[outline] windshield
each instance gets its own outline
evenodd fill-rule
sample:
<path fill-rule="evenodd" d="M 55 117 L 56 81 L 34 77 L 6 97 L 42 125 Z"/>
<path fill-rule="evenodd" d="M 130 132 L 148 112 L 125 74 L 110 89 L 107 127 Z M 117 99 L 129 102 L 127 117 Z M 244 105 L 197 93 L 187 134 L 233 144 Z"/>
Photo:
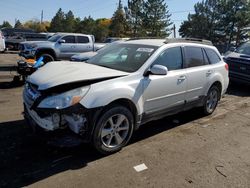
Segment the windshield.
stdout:
<path fill-rule="evenodd" d="M 250 55 L 250 43 L 248 42 L 247 42 L 243 44 L 236 49 L 236 52 L 239 53 L 243 54 Z"/>
<path fill-rule="evenodd" d="M 158 47 L 157 46 L 145 45 L 134 44 L 116 43 L 118 44 L 114 44 L 107 46 L 98 52 L 98 54 L 88 60 L 87 63 L 89 63 L 118 70 L 128 72 L 134 72 L 138 70 L 154 52 Z"/>
<path fill-rule="evenodd" d="M 60 37 L 61 39 L 61 35 L 56 34 L 52 36 L 47 40 L 51 42 L 56 42 Z"/>

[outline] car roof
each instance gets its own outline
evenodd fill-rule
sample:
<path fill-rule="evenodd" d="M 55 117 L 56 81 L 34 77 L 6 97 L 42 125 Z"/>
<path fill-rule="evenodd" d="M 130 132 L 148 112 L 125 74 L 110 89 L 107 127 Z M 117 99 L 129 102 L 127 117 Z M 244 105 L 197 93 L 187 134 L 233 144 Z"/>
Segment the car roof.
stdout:
<path fill-rule="evenodd" d="M 165 44 L 164 41 L 165 43 L 165 39 L 139 39 L 135 40 L 130 40 L 123 42 L 129 44 L 134 44 L 147 45 L 151 45 L 160 47 L 161 46 Z"/>

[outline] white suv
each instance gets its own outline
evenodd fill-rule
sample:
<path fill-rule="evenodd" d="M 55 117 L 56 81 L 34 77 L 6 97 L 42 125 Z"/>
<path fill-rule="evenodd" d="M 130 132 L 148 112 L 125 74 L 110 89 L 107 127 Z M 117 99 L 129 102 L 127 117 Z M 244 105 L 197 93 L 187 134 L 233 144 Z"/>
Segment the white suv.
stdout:
<path fill-rule="evenodd" d="M 129 142 L 133 132 L 146 122 L 164 117 L 170 114 L 200 106 L 206 115 L 212 114 L 216 107 L 218 102 L 227 89 L 228 85 L 228 66 L 222 59 L 217 49 L 211 45 L 208 41 L 184 39 L 178 40 L 144 39 L 142 40 L 132 40 L 111 45 L 100 52 L 85 63 L 75 62 L 54 62 L 47 64 L 31 75 L 28 79 L 23 93 L 25 117 L 32 126 L 37 126 L 49 131 L 54 131 L 60 129 L 66 129 L 81 137 L 84 141 L 92 142 L 97 150 L 106 154 L 118 151 Z"/>

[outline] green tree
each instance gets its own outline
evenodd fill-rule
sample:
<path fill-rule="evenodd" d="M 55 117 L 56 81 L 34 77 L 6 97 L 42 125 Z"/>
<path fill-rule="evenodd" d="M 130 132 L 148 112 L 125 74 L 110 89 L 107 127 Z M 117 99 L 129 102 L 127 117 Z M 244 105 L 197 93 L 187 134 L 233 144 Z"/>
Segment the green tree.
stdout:
<path fill-rule="evenodd" d="M 63 22 L 64 26 L 64 30 L 62 31 L 67 32 L 74 32 L 75 30 L 76 21 L 74 15 L 72 11 L 71 10 L 66 14 L 65 15 L 65 20 Z"/>
<path fill-rule="evenodd" d="M 131 36 L 136 37 L 141 36 L 141 34 L 143 31 L 143 21 L 142 23 L 143 16 L 144 0 L 128 0 L 128 5 L 129 6 L 125 7 L 126 16 L 127 22 L 128 20 L 129 28 L 127 29 L 131 29 Z"/>
<path fill-rule="evenodd" d="M 126 34 L 126 28 L 127 22 L 125 17 L 125 13 L 123 9 L 123 7 L 121 1 L 122 0 L 119 0 L 119 4 L 117 9 L 114 14 L 111 20 L 110 30 L 111 36 L 118 37 L 124 37 Z"/>
<path fill-rule="evenodd" d="M 95 36 L 96 41 L 100 42 L 104 41 L 104 39 L 108 37 L 110 32 L 109 28 L 110 28 L 111 23 L 111 19 L 101 18 L 102 19 L 97 19 L 95 22 L 95 28 L 92 34 Z"/>
<path fill-rule="evenodd" d="M 3 23 L 4 24 L 0 25 L 0 28 L 12 28 L 12 25 L 7 21 L 3 21 Z"/>
<path fill-rule="evenodd" d="M 50 24 L 51 23 L 47 22 L 40 23 L 40 21 L 36 19 L 32 19 L 34 20 L 30 20 L 24 23 L 23 28 L 31 29 L 37 32 L 47 32 L 47 30 L 49 27 Z"/>
<path fill-rule="evenodd" d="M 54 32 L 63 32 L 65 28 L 64 22 L 65 20 L 65 15 L 61 8 L 57 11 L 57 12 L 55 16 L 52 18 L 50 26 L 49 31 Z"/>
<path fill-rule="evenodd" d="M 169 12 L 168 7 L 164 1 L 165 0 L 149 0 L 145 3 L 144 7 L 143 18 L 143 26 L 147 33 L 147 35 L 154 37 L 158 37 L 169 36 L 170 32 L 169 26 L 173 25 L 172 24 L 172 22 L 170 20 L 171 15 Z"/>
<path fill-rule="evenodd" d="M 180 28 L 179 32 L 182 37 L 191 37 L 202 38 L 210 40 L 216 43 L 226 43 L 229 48 L 230 44 L 234 39 L 238 44 L 242 38 L 246 35 L 245 27 L 250 26 L 250 2 L 247 0 L 206 0 L 195 4 L 195 13 L 188 16 L 188 20 L 183 22 Z"/>
<path fill-rule="evenodd" d="M 78 20 L 77 22 L 79 23 L 76 25 L 75 33 L 76 32 L 87 34 L 93 34 L 96 26 L 96 23 L 94 19 L 90 16 L 89 17 L 85 17 L 82 21 Z"/>
<path fill-rule="evenodd" d="M 14 26 L 14 28 L 19 28 L 17 29 L 23 28 L 23 26 L 21 22 L 19 21 L 21 20 L 17 20 Z"/>

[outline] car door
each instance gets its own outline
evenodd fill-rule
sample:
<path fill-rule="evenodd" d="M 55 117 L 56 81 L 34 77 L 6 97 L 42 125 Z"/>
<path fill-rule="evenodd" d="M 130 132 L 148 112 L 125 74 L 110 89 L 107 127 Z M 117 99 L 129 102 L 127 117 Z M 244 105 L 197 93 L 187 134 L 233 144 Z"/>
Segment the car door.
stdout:
<path fill-rule="evenodd" d="M 77 40 L 76 51 L 78 53 L 88 52 L 93 50 L 94 47 L 92 41 L 89 40 L 89 37 L 85 36 L 76 36 Z"/>
<path fill-rule="evenodd" d="M 76 41 L 75 36 L 71 35 L 68 35 L 63 37 L 59 40 L 61 41 L 63 40 L 66 42 L 59 42 L 57 45 L 58 48 L 60 52 L 59 54 L 59 58 L 66 59 L 70 59 L 70 57 L 77 53 L 76 48 Z"/>
<path fill-rule="evenodd" d="M 213 71 L 209 65 L 209 62 L 206 55 L 205 55 L 204 51 L 201 47 L 193 46 L 185 46 L 184 49 L 185 58 L 184 67 L 186 68 L 187 86 L 187 90 L 186 101 L 188 102 L 192 102 L 201 99 L 205 94 L 204 92 L 208 86 L 209 80 L 208 82 L 209 78 L 213 73 Z"/>
<path fill-rule="evenodd" d="M 173 47 L 167 49 L 160 54 L 157 58 L 152 65 L 162 65 L 167 67 L 168 71 L 167 75 L 150 75 L 144 78 L 144 96 L 143 94 L 144 102 L 144 110 L 146 114 L 155 114 L 168 111 L 174 110 L 174 109 L 183 107 L 185 102 L 185 96 L 187 84 L 186 79 L 186 73 L 183 67 L 183 63 L 182 52 L 181 47 Z"/>

